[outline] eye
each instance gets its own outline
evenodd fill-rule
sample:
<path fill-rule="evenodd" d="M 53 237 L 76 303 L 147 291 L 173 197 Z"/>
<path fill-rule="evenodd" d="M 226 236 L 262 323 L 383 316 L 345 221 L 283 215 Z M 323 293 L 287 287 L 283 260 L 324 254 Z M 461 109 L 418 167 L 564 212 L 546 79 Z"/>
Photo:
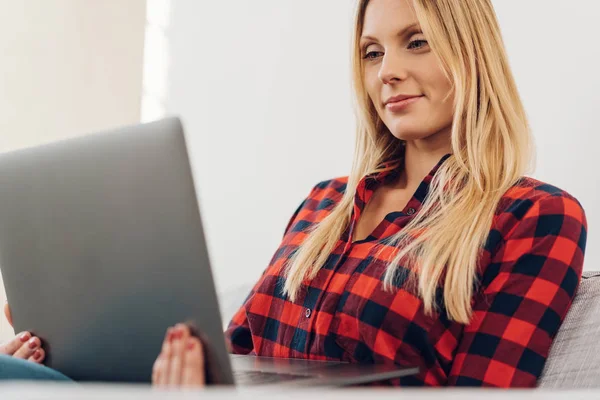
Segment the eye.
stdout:
<path fill-rule="evenodd" d="M 370 60 L 376 58 L 372 55 L 381 53 L 383 52 L 370 51 L 372 52 L 368 52 L 363 58 L 364 59 Z"/>
<path fill-rule="evenodd" d="M 418 40 L 415 40 L 410 42 L 408 48 L 411 49 L 419 49 L 423 47 L 427 44 L 428 44 L 426 40 L 422 39 Z M 422 44 L 420 45 L 417 44 Z"/>

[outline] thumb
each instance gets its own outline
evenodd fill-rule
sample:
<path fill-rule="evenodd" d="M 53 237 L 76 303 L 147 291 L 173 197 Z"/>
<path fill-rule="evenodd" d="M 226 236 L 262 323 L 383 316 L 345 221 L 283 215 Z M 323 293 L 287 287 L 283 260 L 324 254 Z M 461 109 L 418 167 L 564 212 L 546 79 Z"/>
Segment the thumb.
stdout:
<path fill-rule="evenodd" d="M 6 302 L 4 306 L 4 313 L 7 320 L 11 327 L 13 326 L 12 317 L 10 309 L 8 302 Z"/>

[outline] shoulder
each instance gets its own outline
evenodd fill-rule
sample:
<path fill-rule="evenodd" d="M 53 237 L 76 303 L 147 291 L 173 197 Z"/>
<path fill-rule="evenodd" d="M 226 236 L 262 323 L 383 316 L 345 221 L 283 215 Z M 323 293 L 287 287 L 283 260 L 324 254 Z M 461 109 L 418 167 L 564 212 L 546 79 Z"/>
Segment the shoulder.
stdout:
<path fill-rule="evenodd" d="M 340 203 L 345 193 L 349 177 L 345 176 L 321 181 L 314 185 L 307 196 L 298 207 L 290 219 L 285 230 L 285 234 L 291 231 L 304 231 L 311 225 L 321 220 L 328 215 L 335 206 Z"/>
<path fill-rule="evenodd" d="M 338 194 L 343 195 L 345 192 L 347 187 L 349 176 L 342 176 L 344 177 L 339 177 L 321 181 L 314 186 L 312 190 L 312 194 L 317 195 L 331 195 L 335 196 Z"/>
<path fill-rule="evenodd" d="M 497 212 L 498 215 L 507 214 L 511 217 L 517 220 L 522 220 L 525 216 L 546 215 L 560 215 L 578 218 L 585 222 L 585 213 L 582 204 L 572 195 L 566 191 L 555 186 L 529 177 L 525 177 L 520 180 L 504 194 L 500 202 Z"/>
<path fill-rule="evenodd" d="M 303 208 L 306 208 L 312 211 L 317 211 L 332 208 L 340 202 L 346 191 L 348 181 L 348 177 L 344 176 L 321 181 L 314 185 L 310 192 L 303 203 Z"/>
<path fill-rule="evenodd" d="M 492 252 L 502 242 L 509 240 L 520 240 L 523 245 L 532 241 L 536 242 L 544 238 L 549 238 L 554 242 L 575 244 L 584 252 L 587 235 L 587 221 L 583 206 L 575 197 L 566 191 L 550 184 L 525 176 L 504 194 L 498 206 L 494 222 L 486 248 Z"/>

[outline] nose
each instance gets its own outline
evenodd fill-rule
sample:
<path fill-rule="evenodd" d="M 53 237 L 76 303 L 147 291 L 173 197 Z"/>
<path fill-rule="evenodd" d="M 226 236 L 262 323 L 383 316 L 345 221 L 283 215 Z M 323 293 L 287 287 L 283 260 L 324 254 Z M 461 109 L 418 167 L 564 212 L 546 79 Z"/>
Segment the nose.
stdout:
<path fill-rule="evenodd" d="M 395 52 L 391 51 L 386 51 L 383 57 L 378 74 L 379 79 L 385 84 L 396 83 L 407 79 L 408 73 L 405 62 L 399 54 Z"/>

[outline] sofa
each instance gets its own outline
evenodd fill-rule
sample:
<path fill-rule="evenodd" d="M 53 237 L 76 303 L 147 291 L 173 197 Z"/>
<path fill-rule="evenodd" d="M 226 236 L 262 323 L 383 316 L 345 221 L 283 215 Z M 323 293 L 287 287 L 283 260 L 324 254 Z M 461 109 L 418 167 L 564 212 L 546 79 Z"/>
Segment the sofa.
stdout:
<path fill-rule="evenodd" d="M 554 341 L 543 372 L 538 382 L 539 387 L 546 388 L 572 389 L 579 388 L 600 388 L 600 271 L 584 272 L 582 278 L 580 286 L 569 311 Z M 221 294 L 220 299 L 223 322 L 227 323 L 233 314 L 243 302 L 250 290 L 250 286 L 241 286 Z"/>
<path fill-rule="evenodd" d="M 543 372 L 538 383 L 540 388 L 558 388 L 563 389 L 586 388 L 600 388 L 600 271 L 594 272 L 584 272 L 582 278 L 580 286 L 569 311 L 554 341 Z"/>

